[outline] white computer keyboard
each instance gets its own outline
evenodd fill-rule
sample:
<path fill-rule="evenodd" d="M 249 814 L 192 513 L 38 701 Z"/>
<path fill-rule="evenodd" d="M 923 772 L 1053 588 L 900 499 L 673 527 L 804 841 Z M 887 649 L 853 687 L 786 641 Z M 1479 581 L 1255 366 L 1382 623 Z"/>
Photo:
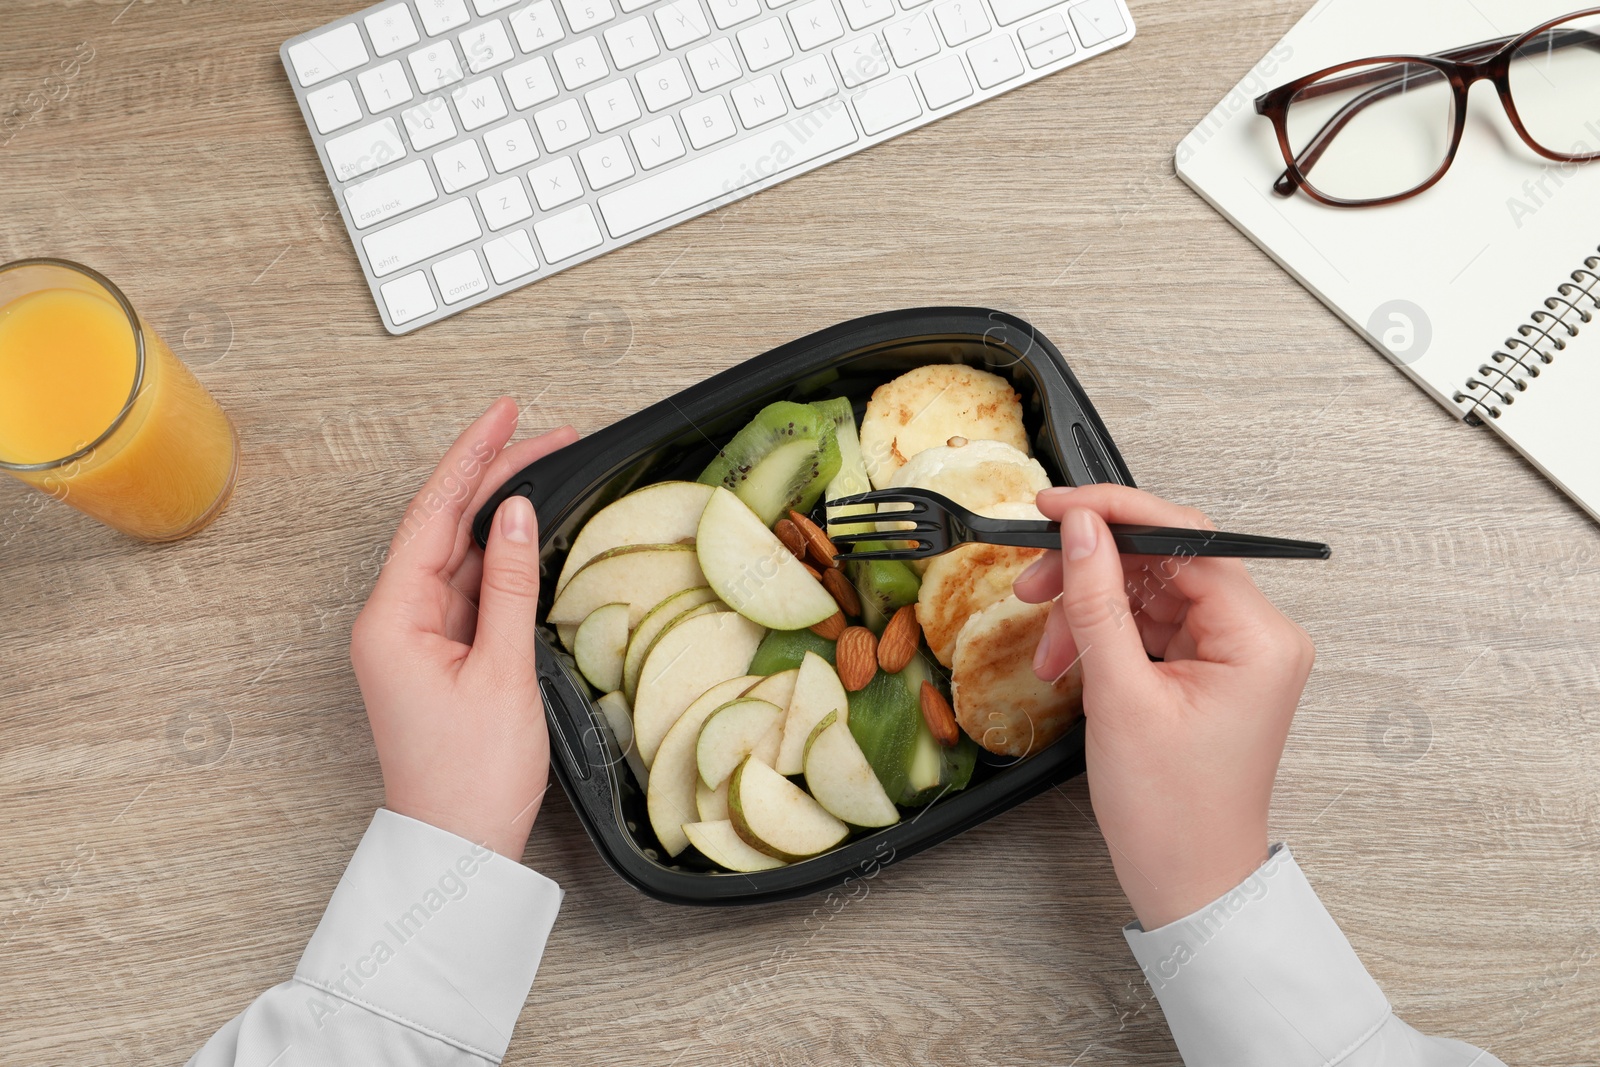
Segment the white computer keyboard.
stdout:
<path fill-rule="evenodd" d="M 386 327 L 398 335 L 412 330 L 1128 42 L 1135 27 L 1121 0 L 488 0 L 418 0 L 382 3 L 283 44 L 281 56 Z"/>

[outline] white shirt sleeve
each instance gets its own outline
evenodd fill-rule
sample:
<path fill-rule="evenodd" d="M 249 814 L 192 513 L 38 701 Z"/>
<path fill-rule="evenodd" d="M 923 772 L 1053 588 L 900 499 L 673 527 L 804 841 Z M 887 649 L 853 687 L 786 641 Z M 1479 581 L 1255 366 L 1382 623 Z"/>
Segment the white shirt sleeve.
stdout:
<path fill-rule="evenodd" d="M 1136 922 L 1124 928 L 1125 937 L 1160 1003 L 1186 1067 L 1506 1067 L 1498 1058 L 1459 1041 L 1424 1036 L 1401 1021 L 1307 881 L 1288 849 L 1279 843 L 1262 866 L 1233 891 L 1191 915 L 1148 933 Z"/>
<path fill-rule="evenodd" d="M 323 1067 L 374 1064 L 390 1067 L 476 1067 L 500 1062 L 532 982 L 563 895 L 557 884 L 516 862 L 432 826 L 380 808 L 347 867 L 291 979 L 267 991 L 221 1029 L 189 1060 L 189 1067 Z"/>

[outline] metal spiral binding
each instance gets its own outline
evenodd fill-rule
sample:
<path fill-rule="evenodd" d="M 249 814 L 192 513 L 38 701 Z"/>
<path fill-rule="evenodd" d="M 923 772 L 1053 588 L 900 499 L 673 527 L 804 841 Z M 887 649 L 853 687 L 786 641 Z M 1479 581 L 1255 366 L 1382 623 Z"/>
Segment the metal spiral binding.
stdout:
<path fill-rule="evenodd" d="M 1600 255 L 1585 258 L 1583 267 L 1573 272 L 1526 322 L 1490 358 L 1452 399 L 1465 408 L 1468 422 L 1479 422 L 1482 416 L 1499 419 L 1503 407 L 1514 403 L 1517 394 L 1526 391 L 1531 380 L 1540 376 L 1541 367 L 1552 363 L 1594 318 L 1600 303 Z"/>

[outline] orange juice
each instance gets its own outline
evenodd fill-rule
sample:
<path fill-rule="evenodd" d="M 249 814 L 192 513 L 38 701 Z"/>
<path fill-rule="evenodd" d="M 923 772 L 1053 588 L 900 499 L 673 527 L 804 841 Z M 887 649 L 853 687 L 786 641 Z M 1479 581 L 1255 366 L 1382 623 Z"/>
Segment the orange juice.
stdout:
<path fill-rule="evenodd" d="M 84 274 L 34 275 L 33 285 L 18 295 L 0 284 L 0 467 L 128 535 L 151 541 L 170 540 L 197 531 L 221 511 L 231 491 L 236 465 L 236 437 L 229 419 L 184 364 L 141 322 L 138 337 L 127 306 Z M 40 271 L 39 261 L 14 266 L 21 271 Z M 144 350 L 141 366 L 137 344 L 142 335 Z M 61 272 L 65 264 L 44 269 Z"/>

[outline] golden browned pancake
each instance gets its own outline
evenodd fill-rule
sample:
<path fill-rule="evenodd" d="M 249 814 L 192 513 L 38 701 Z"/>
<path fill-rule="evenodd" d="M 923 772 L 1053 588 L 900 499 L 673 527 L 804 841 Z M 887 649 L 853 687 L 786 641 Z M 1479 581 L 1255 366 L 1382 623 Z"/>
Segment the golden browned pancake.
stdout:
<path fill-rule="evenodd" d="M 1028 449 L 1020 398 L 1007 381 L 995 374 L 958 364 L 936 364 L 916 368 L 875 389 L 859 427 L 862 456 L 874 488 L 886 488 L 897 470 L 909 459 L 929 447 L 944 445 L 951 438 L 1003 441 L 1024 452 Z"/>
<path fill-rule="evenodd" d="M 958 635 L 953 659 L 952 692 L 955 716 L 962 729 L 979 744 L 993 753 L 1019 757 L 1038 751 L 1061 737 L 1081 713 L 1082 674 L 1076 665 L 1053 684 L 1042 681 L 1032 673 L 1032 659 L 1050 609 L 1051 604 L 1025 604 L 1013 595 L 1000 600 L 969 619 Z"/>
<path fill-rule="evenodd" d="M 958 634 L 970 617 L 1012 594 L 1012 584 L 1019 574 L 1043 554 L 1043 550 L 984 544 L 966 544 L 928 561 L 924 571 L 915 611 L 928 645 L 940 663 L 949 668 L 952 663 Z"/>

